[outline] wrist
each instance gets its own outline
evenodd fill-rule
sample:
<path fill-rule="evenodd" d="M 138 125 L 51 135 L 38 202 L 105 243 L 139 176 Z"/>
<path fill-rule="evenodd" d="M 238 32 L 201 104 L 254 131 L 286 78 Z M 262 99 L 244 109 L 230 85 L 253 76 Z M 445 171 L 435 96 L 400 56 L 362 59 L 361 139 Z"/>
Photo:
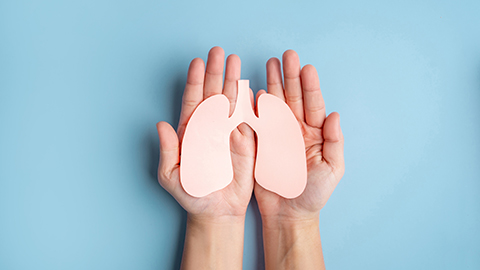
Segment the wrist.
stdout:
<path fill-rule="evenodd" d="M 283 218 L 271 218 L 263 219 L 262 216 L 264 245 L 266 269 L 320 269 L 324 269 L 324 266 L 319 227 L 319 218 L 314 218 L 294 219 L 282 217 Z"/>
<path fill-rule="evenodd" d="M 208 269 L 212 268 L 221 269 L 235 269 L 228 267 L 232 265 L 239 266 L 241 270 L 243 251 L 244 223 L 244 216 L 228 216 L 214 217 L 200 216 L 188 214 L 187 219 L 187 227 L 184 251 L 182 262 L 182 269 Z"/>
<path fill-rule="evenodd" d="M 187 217 L 187 235 L 198 240 L 210 248 L 216 249 L 217 248 L 221 248 L 229 243 L 233 245 L 241 245 L 243 248 L 244 224 L 244 217 L 230 217 L 230 216 L 210 218 L 206 217 L 201 217 L 189 214 Z"/>
<path fill-rule="evenodd" d="M 210 227 L 233 226 L 243 226 L 245 221 L 245 215 L 231 215 L 217 216 L 198 214 L 190 214 L 190 212 L 187 216 L 187 223 L 198 226 Z"/>
<path fill-rule="evenodd" d="M 291 217 L 293 216 L 262 216 L 262 226 L 264 230 L 292 230 L 290 231 L 301 230 L 311 228 L 319 228 L 319 214 L 317 213 L 315 214 Z"/>
<path fill-rule="evenodd" d="M 307 238 L 320 236 L 319 227 L 319 218 L 315 219 L 301 219 L 303 220 L 296 219 L 292 220 L 286 219 L 270 219 L 262 221 L 262 225 L 264 237 L 269 237 L 280 238 L 283 243 L 288 245 L 288 244 L 297 242 L 300 239 L 307 239 Z"/>

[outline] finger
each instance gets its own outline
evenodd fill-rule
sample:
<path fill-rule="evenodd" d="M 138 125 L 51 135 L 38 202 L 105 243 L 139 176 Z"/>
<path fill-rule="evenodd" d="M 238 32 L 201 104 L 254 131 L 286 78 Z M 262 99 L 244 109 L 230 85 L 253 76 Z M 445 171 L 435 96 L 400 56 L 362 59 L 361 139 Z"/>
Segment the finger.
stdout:
<path fill-rule="evenodd" d="M 289 106 L 298 120 L 303 121 L 304 119 L 302 92 L 300 74 L 300 64 L 298 56 L 296 52 L 292 50 L 287 50 L 283 55 L 283 63 L 284 83 L 286 102 Z"/>
<path fill-rule="evenodd" d="M 236 55 L 233 54 L 228 56 L 226 62 L 225 75 L 225 79 L 223 93 L 230 101 L 230 116 L 233 112 L 235 107 L 237 95 L 237 80 L 239 80 L 241 75 L 241 63 L 240 58 Z"/>
<path fill-rule="evenodd" d="M 234 182 L 243 188 L 250 187 L 252 190 L 253 186 L 253 171 L 255 160 L 255 145 L 254 132 L 247 123 L 241 123 L 237 128 L 232 131 L 230 139 L 231 151 L 231 156 L 234 173 Z"/>
<path fill-rule="evenodd" d="M 178 134 L 180 141 L 182 140 L 185 128 L 186 125 L 190 117 L 198 105 L 202 102 L 203 98 L 203 88 L 204 80 L 205 66 L 203 60 L 199 58 L 194 58 L 190 64 L 187 76 L 187 80 L 182 100 L 182 108 L 181 110 L 178 128 Z"/>
<path fill-rule="evenodd" d="M 245 123 L 242 123 L 237 127 L 241 135 L 250 139 L 253 139 L 254 133 L 254 132 L 249 125 Z"/>
<path fill-rule="evenodd" d="M 261 95 L 267 93 L 265 90 L 261 89 L 257 92 L 256 99 L 256 104 L 258 104 L 258 100 Z"/>
<path fill-rule="evenodd" d="M 178 138 L 172 126 L 166 122 L 161 122 L 157 123 L 157 129 L 159 137 L 160 143 L 160 157 L 158 171 L 158 179 L 160 184 L 168 191 L 173 190 L 174 186 L 179 184 L 178 179 L 173 178 L 172 176 L 179 167 L 179 145 Z"/>
<path fill-rule="evenodd" d="M 256 96 L 255 105 L 256 103 L 255 108 L 255 112 L 258 118 L 258 100 L 261 95 L 266 93 L 266 91 L 262 89 L 258 91 Z"/>
<path fill-rule="evenodd" d="M 303 92 L 303 99 L 305 119 L 307 124 L 311 126 L 321 128 L 326 117 L 325 112 L 325 106 L 324 102 L 320 88 L 319 80 L 317 72 L 314 66 L 310 65 L 307 65 L 302 68 L 301 73 L 301 80 Z"/>
<path fill-rule="evenodd" d="M 283 90 L 282 76 L 280 60 L 276 58 L 270 58 L 267 62 L 266 66 L 267 74 L 267 87 L 268 93 L 272 94 L 280 98 L 285 101 L 284 88 Z"/>
<path fill-rule="evenodd" d="M 338 113 L 332 112 L 326 119 L 323 128 L 324 145 L 323 146 L 323 157 L 329 165 L 333 168 L 335 173 L 341 177 L 344 171 L 344 155 L 343 150 L 344 144 L 344 140 L 340 125 L 340 117 Z"/>
<path fill-rule="evenodd" d="M 220 47 L 216 46 L 211 49 L 209 53 L 206 68 L 204 90 L 204 99 L 205 99 L 213 95 L 222 93 L 223 78 L 224 58 L 224 50 Z"/>

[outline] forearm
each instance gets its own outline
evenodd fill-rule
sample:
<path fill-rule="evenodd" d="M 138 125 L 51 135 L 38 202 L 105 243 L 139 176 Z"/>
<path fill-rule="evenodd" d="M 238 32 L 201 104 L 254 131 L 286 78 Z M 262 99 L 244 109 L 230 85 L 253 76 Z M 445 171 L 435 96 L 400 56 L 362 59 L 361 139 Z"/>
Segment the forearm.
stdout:
<path fill-rule="evenodd" d="M 187 227 L 181 269 L 187 270 L 192 269 L 242 269 L 243 248 L 244 226 L 244 218 L 226 218 L 206 219 L 196 218 L 189 215 L 187 221 Z"/>
<path fill-rule="evenodd" d="M 319 227 L 319 223 L 318 219 L 314 220 L 296 221 L 289 221 L 269 220 L 263 220 L 263 234 L 264 242 L 265 262 L 267 270 L 272 269 L 278 270 L 285 269 L 300 269 L 304 270 L 315 269 L 325 269 L 320 237 Z"/>

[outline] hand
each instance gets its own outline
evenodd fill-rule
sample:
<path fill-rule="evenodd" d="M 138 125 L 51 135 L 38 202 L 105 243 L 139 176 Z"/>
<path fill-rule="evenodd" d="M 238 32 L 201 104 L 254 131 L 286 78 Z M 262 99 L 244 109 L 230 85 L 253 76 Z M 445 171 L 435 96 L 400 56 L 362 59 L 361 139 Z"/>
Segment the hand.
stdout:
<path fill-rule="evenodd" d="M 283 65 L 284 81 L 282 85 L 282 76 L 280 62 L 277 58 L 271 58 L 267 63 L 267 78 L 268 92 L 284 100 L 294 113 L 301 127 L 304 138 L 307 161 L 307 184 L 303 193 L 295 199 L 286 199 L 261 187 L 259 184 L 255 183 L 255 195 L 263 220 L 288 221 L 301 221 L 318 219 L 319 213 L 329 198 L 344 173 L 343 138 L 339 121 L 339 114 L 335 112 L 326 117 L 324 101 L 320 90 L 319 79 L 315 68 L 311 65 L 306 65 L 301 70 L 298 55 L 292 50 L 287 50 L 283 56 Z M 266 91 L 262 90 L 258 92 L 257 98 Z"/>
<path fill-rule="evenodd" d="M 180 144 L 188 121 L 196 107 L 205 99 L 216 94 L 223 94 L 227 96 L 231 104 L 230 114 L 234 111 L 237 89 L 236 81 L 240 79 L 241 62 L 237 55 L 230 55 L 226 62 L 225 83 L 223 87 L 224 50 L 219 47 L 214 47 L 209 52 L 206 70 L 202 59 L 198 58 L 192 60 L 188 71 L 187 82 L 183 96 L 182 107 L 178 128 L 178 136 L 170 125 L 165 122 L 158 122 L 157 127 L 160 140 L 160 160 L 158 170 L 158 181 L 182 206 L 192 217 L 206 219 L 231 218 L 244 217 L 253 189 L 253 175 L 256 149 L 253 130 L 246 124 L 239 125 L 231 134 L 231 153 L 234 172 L 234 178 L 231 184 L 225 188 L 200 198 L 193 197 L 185 192 L 179 180 Z"/>
<path fill-rule="evenodd" d="M 198 105 L 205 99 L 216 94 L 224 94 L 230 101 L 230 114 L 232 114 L 235 106 L 237 89 L 237 82 L 240 78 L 241 63 L 239 57 L 231 54 L 226 60 L 225 81 L 223 85 L 224 51 L 219 47 L 215 47 L 210 50 L 206 67 L 206 73 L 203 60 L 199 58 L 192 60 L 188 71 L 186 87 L 183 96 L 182 107 L 177 134 L 167 122 L 159 122 L 157 126 L 160 142 L 160 158 L 158 170 L 158 181 L 182 206 L 188 213 L 186 237 L 181 269 L 242 269 L 244 222 L 246 212 L 253 190 L 254 180 L 253 176 L 256 150 L 254 132 L 248 125 L 242 124 L 232 131 L 230 138 L 231 155 L 234 175 L 233 180 L 227 187 L 200 198 L 193 197 L 186 193 L 180 182 L 179 176 L 181 143 L 188 120 Z M 253 91 L 251 97 L 253 102 Z"/>
<path fill-rule="evenodd" d="M 266 269 L 325 269 L 319 230 L 319 213 L 329 198 L 344 173 L 343 144 L 343 137 L 340 126 L 338 113 L 333 113 L 326 117 L 324 103 L 320 89 L 318 76 L 315 68 L 309 64 L 300 69 L 299 57 L 293 50 L 287 50 L 283 56 L 283 66 L 284 82 L 282 83 L 281 67 L 279 59 L 271 58 L 267 63 L 267 78 L 268 92 L 284 100 L 292 110 L 298 121 L 303 133 L 307 163 L 307 184 L 305 190 L 299 197 L 292 199 L 287 199 L 265 189 L 255 182 L 254 191 L 262 218 L 265 258 Z M 257 97 L 266 92 L 262 90 L 258 92 Z"/>

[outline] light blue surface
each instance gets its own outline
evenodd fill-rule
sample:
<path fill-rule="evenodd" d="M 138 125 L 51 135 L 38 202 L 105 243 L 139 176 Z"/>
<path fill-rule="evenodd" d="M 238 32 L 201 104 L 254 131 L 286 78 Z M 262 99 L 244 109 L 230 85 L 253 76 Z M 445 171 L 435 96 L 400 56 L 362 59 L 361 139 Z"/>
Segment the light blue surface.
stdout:
<path fill-rule="evenodd" d="M 155 176 L 158 159 L 155 123 L 161 120 L 177 123 L 181 95 L 189 61 L 198 56 L 205 59 L 211 46 L 222 46 L 227 54 L 236 53 L 242 58 L 242 78 L 249 79 L 254 90 L 266 87 L 265 61 L 291 47 L 299 53 L 302 64 L 311 63 L 317 67 L 328 111 L 339 111 L 345 136 L 346 173 L 321 215 L 321 231 L 326 265 L 330 269 L 480 269 L 480 1 L 316 1 L 236 1 L 141 1 L 0 1 L 0 269 L 178 269 L 185 227 L 185 213 L 172 197 L 157 184 Z M 263 269 L 259 212 L 250 206 L 246 223 L 244 269 Z"/>

